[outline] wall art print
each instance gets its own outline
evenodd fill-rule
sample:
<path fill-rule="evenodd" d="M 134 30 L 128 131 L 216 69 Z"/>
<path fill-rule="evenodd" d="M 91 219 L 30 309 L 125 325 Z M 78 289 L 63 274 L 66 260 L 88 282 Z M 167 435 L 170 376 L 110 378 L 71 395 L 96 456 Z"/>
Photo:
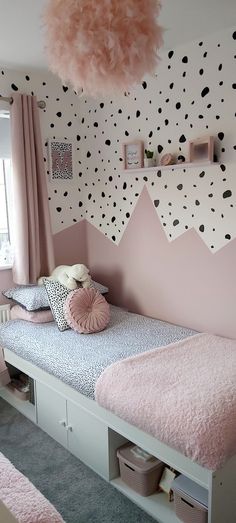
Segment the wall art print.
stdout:
<path fill-rule="evenodd" d="M 49 171 L 51 180 L 67 180 L 73 178 L 73 160 L 72 156 L 73 152 L 73 143 L 67 140 L 55 139 L 49 139 L 48 142 L 49 167 Z"/>

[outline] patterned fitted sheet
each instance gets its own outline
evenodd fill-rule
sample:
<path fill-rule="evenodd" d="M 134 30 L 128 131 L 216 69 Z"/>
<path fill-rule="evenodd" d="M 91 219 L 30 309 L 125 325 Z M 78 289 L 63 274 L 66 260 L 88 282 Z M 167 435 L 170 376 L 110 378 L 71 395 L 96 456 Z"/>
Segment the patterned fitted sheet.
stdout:
<path fill-rule="evenodd" d="M 87 397 L 94 399 L 95 384 L 100 375 L 106 367 L 119 360 L 162 346 L 169 344 L 197 333 L 186 328 L 125 311 L 119 307 L 111 306 L 111 319 L 109 325 L 104 331 L 93 334 L 79 334 L 71 330 L 60 332 L 54 322 L 43 324 L 35 324 L 21 320 L 10 321 L 0 326 L 0 347 L 8 349 L 69 385 Z"/>

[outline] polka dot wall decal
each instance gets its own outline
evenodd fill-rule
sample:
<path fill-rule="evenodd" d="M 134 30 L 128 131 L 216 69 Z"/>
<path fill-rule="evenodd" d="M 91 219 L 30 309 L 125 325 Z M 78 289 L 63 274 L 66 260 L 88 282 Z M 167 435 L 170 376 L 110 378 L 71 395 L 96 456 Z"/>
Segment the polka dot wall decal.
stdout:
<path fill-rule="evenodd" d="M 90 158 L 91 156 L 91 152 L 89 150 L 87 153 L 87 158 Z"/>
<path fill-rule="evenodd" d="M 182 103 L 178 102 L 176 104 L 176 108 L 178 111 L 181 107 L 181 104 Z"/>
<path fill-rule="evenodd" d="M 143 89 L 146 89 L 147 87 L 147 82 L 145 81 L 143 81 L 142 84 Z"/>
<path fill-rule="evenodd" d="M 60 119 L 62 115 L 61 111 L 59 111 L 56 113 L 56 117 L 57 115 Z"/>
<path fill-rule="evenodd" d="M 136 112 L 136 116 L 137 118 L 140 117 L 141 113 L 140 110 L 137 110 Z"/>
<path fill-rule="evenodd" d="M 199 228 L 200 232 L 204 232 L 205 228 L 204 225 L 200 225 Z"/>
<path fill-rule="evenodd" d="M 62 84 L 62 88 L 65 93 L 68 91 L 68 87 L 63 85 Z"/>
<path fill-rule="evenodd" d="M 223 194 L 223 198 L 226 199 L 224 198 L 228 198 L 232 196 L 232 191 L 230 190 L 226 190 Z"/>
<path fill-rule="evenodd" d="M 63 210 L 62 209 L 61 207 L 56 207 L 57 212 L 59 213 Z"/>
<path fill-rule="evenodd" d="M 28 81 L 30 81 L 30 77 L 27 75 L 26 74 L 25 79 Z"/>
<path fill-rule="evenodd" d="M 183 184 L 178 184 L 177 187 L 178 190 L 182 190 L 183 188 Z"/>
<path fill-rule="evenodd" d="M 159 155 L 163 150 L 163 146 L 159 144 L 157 148 Z"/>
<path fill-rule="evenodd" d="M 179 224 L 179 220 L 177 219 L 176 218 L 173 222 L 173 226 L 177 226 Z"/>
<path fill-rule="evenodd" d="M 174 53 L 174 52 L 172 49 L 170 52 L 169 50 L 168 57 L 170 59 L 173 57 Z"/>
<path fill-rule="evenodd" d="M 218 134 L 218 138 L 222 141 L 224 138 L 224 133 L 223 132 L 219 132 Z"/>
<path fill-rule="evenodd" d="M 203 75 L 204 71 L 202 68 L 199 70 L 199 74 L 202 75 Z"/>
<path fill-rule="evenodd" d="M 230 234 L 226 234 L 225 237 L 225 239 L 230 240 L 231 239 L 231 235 Z"/>
<path fill-rule="evenodd" d="M 106 139 L 105 144 L 108 146 L 112 145 L 111 144 L 111 140 L 110 139 Z"/>
<path fill-rule="evenodd" d="M 18 91 L 18 88 L 16 84 L 12 83 L 11 86 L 12 90 L 17 91 Z"/>
<path fill-rule="evenodd" d="M 203 97 L 204 97 L 208 94 L 209 94 L 210 91 L 209 87 L 206 87 L 202 90 L 201 95 Z"/>
<path fill-rule="evenodd" d="M 182 134 L 179 139 L 179 142 L 182 143 L 186 142 L 186 138 L 184 134 Z"/>
<path fill-rule="evenodd" d="M 185 55 L 182 59 L 183 64 L 184 63 L 188 63 L 188 57 L 186 56 Z"/>
<path fill-rule="evenodd" d="M 236 39 L 236 32 L 235 30 L 232 36 L 235 41 Z"/>

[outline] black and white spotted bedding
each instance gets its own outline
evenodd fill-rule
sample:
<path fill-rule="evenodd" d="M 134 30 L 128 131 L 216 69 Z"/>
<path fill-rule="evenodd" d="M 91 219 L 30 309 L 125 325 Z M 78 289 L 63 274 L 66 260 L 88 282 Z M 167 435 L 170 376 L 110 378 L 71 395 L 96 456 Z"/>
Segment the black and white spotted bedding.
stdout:
<path fill-rule="evenodd" d="M 103 370 L 114 362 L 145 351 L 174 342 L 195 334 L 195 332 L 186 328 L 170 324 L 143 316 L 127 312 L 115 306 L 111 306 L 111 320 L 108 326 L 104 331 L 93 334 L 79 334 L 71 330 L 60 332 L 54 322 L 43 324 L 35 324 L 20 320 L 10 321 L 0 326 L 0 346 L 8 349 L 47 372 L 53 375 L 89 398 L 94 398 L 94 391 L 96 382 Z"/>

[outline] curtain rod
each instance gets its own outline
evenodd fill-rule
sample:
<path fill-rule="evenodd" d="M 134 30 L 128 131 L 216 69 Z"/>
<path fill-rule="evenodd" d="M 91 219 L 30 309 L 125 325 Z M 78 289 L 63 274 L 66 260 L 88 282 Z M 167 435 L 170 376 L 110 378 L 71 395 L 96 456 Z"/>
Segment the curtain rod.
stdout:
<path fill-rule="evenodd" d="M 13 98 L 11 97 L 4 97 L 0 96 L 0 101 L 4 101 L 9 103 L 12 104 L 13 102 Z M 37 102 L 38 107 L 41 109 L 45 109 L 46 107 L 46 102 L 43 100 L 41 100 Z"/>

